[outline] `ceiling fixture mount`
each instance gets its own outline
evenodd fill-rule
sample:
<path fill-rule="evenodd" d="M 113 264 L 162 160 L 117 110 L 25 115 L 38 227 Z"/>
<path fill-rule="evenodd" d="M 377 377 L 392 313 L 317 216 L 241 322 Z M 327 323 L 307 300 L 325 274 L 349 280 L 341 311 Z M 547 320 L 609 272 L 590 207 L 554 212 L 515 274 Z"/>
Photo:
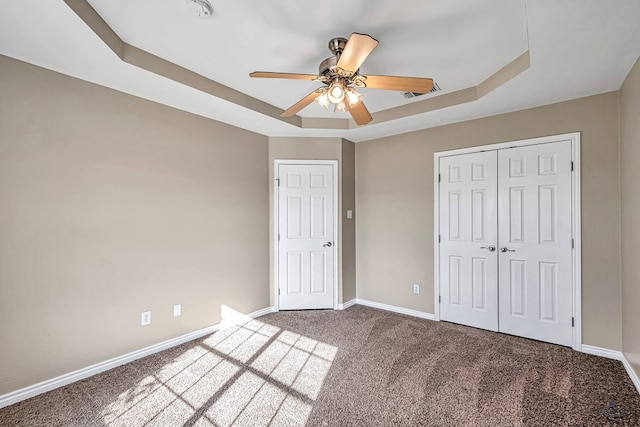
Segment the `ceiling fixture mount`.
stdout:
<path fill-rule="evenodd" d="M 185 0 L 188 9 L 194 16 L 202 18 L 207 18 L 212 15 L 213 11 L 211 4 L 206 0 Z"/>
<path fill-rule="evenodd" d="M 324 85 L 308 95 L 280 115 L 284 117 L 291 117 L 314 101 L 327 110 L 331 103 L 335 105 L 334 112 L 349 112 L 358 125 L 366 124 L 374 120 L 362 101 L 363 96 L 355 90 L 354 86 L 360 88 L 369 88 L 391 90 L 406 92 L 427 93 L 433 89 L 433 80 L 429 78 L 371 75 L 361 75 L 358 69 L 378 44 L 377 40 L 367 34 L 353 33 L 349 39 L 338 37 L 330 40 L 328 46 L 333 55 L 320 63 L 318 75 L 256 71 L 251 73 L 249 77 L 260 78 L 277 78 L 321 81 Z"/>

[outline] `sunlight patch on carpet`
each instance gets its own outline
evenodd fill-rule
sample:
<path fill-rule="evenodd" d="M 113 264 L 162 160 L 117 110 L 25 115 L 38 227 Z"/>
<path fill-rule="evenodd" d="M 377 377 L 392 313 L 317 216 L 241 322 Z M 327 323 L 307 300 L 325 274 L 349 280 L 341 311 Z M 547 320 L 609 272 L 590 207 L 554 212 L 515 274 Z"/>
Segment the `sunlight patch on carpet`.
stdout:
<path fill-rule="evenodd" d="M 313 403 L 317 398 L 337 352 L 336 347 L 244 316 L 227 306 L 222 306 L 223 320 L 221 330 L 203 340 L 119 395 L 117 400 L 107 405 L 101 413 L 104 423 L 109 426 L 168 425 L 212 425 L 221 426 L 244 425 L 304 425 L 310 415 Z"/>

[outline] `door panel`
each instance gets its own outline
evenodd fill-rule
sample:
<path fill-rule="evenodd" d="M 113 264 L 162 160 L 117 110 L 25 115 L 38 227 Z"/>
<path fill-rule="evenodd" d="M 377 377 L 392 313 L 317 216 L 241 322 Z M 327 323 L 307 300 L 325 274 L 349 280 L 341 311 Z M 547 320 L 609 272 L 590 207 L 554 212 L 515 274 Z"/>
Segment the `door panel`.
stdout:
<path fill-rule="evenodd" d="M 440 187 L 440 223 L 441 231 L 440 257 L 441 319 L 472 326 L 498 331 L 497 260 L 497 252 L 486 249 L 490 246 L 495 247 L 497 240 L 496 208 L 497 204 L 497 153 L 493 151 L 459 156 L 444 157 L 440 159 L 441 182 Z"/>
<path fill-rule="evenodd" d="M 572 345 L 572 317 L 573 309 L 571 207 L 571 141 L 499 150 L 498 155 L 498 216 L 500 248 L 507 248 L 507 252 L 499 252 L 499 259 L 500 331 L 512 334 L 568 346 Z"/>
<path fill-rule="evenodd" d="M 573 344 L 572 318 L 573 314 L 572 215 L 571 172 L 572 147 L 570 141 L 565 141 L 445 157 L 440 158 L 439 169 L 441 173 L 439 197 L 440 245 L 439 271 L 441 319 L 463 324 L 568 346 Z M 499 249 L 490 253 L 485 248 L 495 244 Z"/>
<path fill-rule="evenodd" d="M 278 165 L 278 175 L 280 182 L 278 189 L 278 228 L 279 232 L 278 253 L 279 310 L 333 308 L 334 300 L 334 253 L 336 249 L 334 234 L 334 208 L 335 204 L 334 185 L 334 173 L 332 165 Z"/>

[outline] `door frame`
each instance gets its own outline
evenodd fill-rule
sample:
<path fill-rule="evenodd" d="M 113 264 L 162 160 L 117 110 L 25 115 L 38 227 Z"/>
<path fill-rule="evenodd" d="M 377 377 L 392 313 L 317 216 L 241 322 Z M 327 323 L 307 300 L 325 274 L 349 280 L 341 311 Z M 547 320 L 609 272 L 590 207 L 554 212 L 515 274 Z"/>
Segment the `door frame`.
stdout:
<path fill-rule="evenodd" d="M 582 351 L 581 269 L 581 206 L 580 137 L 580 132 L 570 133 L 506 142 L 438 152 L 434 153 L 434 299 L 434 320 L 440 321 L 440 308 L 439 301 L 440 297 L 439 244 L 439 177 L 440 173 L 439 166 L 439 161 L 441 157 L 474 153 L 486 151 L 535 145 L 565 141 L 571 141 L 573 172 L 571 176 L 571 202 L 572 210 L 571 214 L 572 222 L 571 231 L 574 241 L 574 247 L 572 253 L 572 282 L 573 298 L 572 305 L 574 321 L 572 349 Z"/>
<path fill-rule="evenodd" d="M 338 255 L 340 242 L 338 233 L 339 227 L 338 221 L 339 217 L 338 169 L 338 160 L 305 160 L 275 159 L 273 174 L 274 178 L 273 187 L 273 254 L 274 288 L 272 289 L 274 301 L 274 310 L 279 312 L 279 242 L 278 238 L 279 232 L 279 165 L 331 165 L 333 169 L 333 182 L 332 195 L 334 199 L 333 214 L 334 222 L 333 226 L 334 240 L 333 253 L 334 269 L 333 280 L 334 284 L 333 309 L 338 310 L 338 294 L 339 292 L 338 279 L 339 266 L 338 261 Z"/>

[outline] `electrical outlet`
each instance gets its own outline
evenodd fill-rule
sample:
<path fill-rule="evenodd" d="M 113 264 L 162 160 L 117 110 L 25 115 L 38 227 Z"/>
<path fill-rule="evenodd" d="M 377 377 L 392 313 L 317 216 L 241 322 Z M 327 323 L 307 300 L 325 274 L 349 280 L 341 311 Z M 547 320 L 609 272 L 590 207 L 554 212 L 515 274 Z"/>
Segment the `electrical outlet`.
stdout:
<path fill-rule="evenodd" d="M 151 322 L 151 311 L 145 311 L 141 313 L 141 324 L 142 326 L 149 325 Z"/>
<path fill-rule="evenodd" d="M 181 315 L 181 304 L 175 304 L 173 307 L 173 313 L 174 317 L 182 316 Z"/>
<path fill-rule="evenodd" d="M 419 294 L 420 292 L 420 285 L 418 284 L 414 284 L 413 287 L 413 291 L 415 294 Z"/>

